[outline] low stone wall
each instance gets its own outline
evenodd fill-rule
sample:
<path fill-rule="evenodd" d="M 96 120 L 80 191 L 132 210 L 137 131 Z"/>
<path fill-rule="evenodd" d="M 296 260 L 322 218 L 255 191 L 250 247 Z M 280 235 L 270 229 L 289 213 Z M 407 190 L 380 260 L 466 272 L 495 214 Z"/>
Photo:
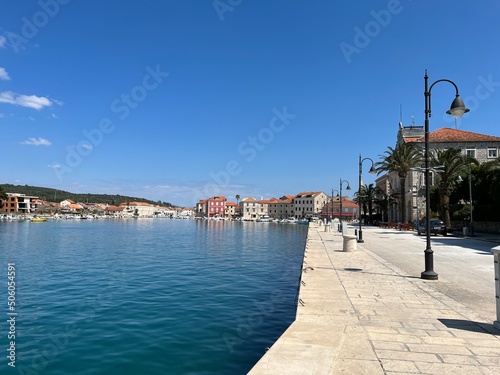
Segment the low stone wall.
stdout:
<path fill-rule="evenodd" d="M 473 227 L 475 232 L 484 233 L 496 234 L 500 234 L 500 222 L 479 221 L 477 222 L 473 221 Z M 461 228 L 465 225 L 466 226 L 468 226 L 468 222 L 464 223 L 463 221 L 452 221 L 451 224 L 453 228 Z"/>

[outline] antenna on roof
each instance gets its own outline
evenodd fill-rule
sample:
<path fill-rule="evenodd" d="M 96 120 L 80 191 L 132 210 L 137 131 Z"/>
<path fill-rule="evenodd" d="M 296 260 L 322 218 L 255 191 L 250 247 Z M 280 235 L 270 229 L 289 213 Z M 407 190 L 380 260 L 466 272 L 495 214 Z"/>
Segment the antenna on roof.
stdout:
<path fill-rule="evenodd" d="M 402 106 L 400 103 L 400 116 L 399 127 L 401 130 L 403 126 L 402 119 Z"/>
<path fill-rule="evenodd" d="M 414 128 L 415 124 L 415 115 L 412 115 L 411 117 L 412 121 L 412 125 Z"/>

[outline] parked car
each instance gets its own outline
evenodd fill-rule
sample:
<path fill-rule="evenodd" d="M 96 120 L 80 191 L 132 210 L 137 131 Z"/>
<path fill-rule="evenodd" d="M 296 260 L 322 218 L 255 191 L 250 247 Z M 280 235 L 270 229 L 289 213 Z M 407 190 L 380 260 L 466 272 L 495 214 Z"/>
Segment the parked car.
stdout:
<path fill-rule="evenodd" d="M 445 225 L 443 221 L 439 219 L 430 219 L 430 233 L 433 234 L 445 234 Z M 417 234 L 420 235 L 426 233 L 426 220 L 423 220 L 418 223 Z"/>

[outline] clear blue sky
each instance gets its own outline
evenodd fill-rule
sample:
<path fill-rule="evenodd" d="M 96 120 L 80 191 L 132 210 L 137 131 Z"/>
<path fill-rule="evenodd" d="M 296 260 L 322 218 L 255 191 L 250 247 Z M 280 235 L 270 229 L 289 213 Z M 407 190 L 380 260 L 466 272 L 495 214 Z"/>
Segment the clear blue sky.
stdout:
<path fill-rule="evenodd" d="M 73 192 L 133 195 L 190 207 L 200 198 L 222 194 L 235 202 L 234 195 L 270 198 L 305 191 L 338 191 L 340 177 L 351 182 L 351 196 L 358 186 L 358 154 L 377 160 L 387 147 L 395 145 L 401 105 L 404 125 L 424 124 L 424 69 L 428 69 L 430 83 L 442 78 L 454 80 L 471 112 L 458 121 L 458 129 L 500 136 L 500 3 L 496 0 L 473 1 L 457 0 L 346 1 L 252 0 L 181 0 L 117 1 L 44 0 L 27 2 L 2 1 L 0 16 L 0 127 L 2 134 L 0 182 L 59 188 Z M 454 97 L 454 88 L 445 82 L 433 87 L 431 130 L 456 124 L 444 114 Z M 371 163 L 365 160 L 363 181 L 370 184 L 376 177 L 367 173 Z"/>

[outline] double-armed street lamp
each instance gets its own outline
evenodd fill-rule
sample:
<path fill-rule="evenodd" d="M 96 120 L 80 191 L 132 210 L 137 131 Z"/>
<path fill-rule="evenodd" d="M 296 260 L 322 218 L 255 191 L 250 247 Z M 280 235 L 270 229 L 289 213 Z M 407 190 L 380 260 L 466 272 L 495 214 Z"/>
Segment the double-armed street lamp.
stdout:
<path fill-rule="evenodd" d="M 425 148 L 424 152 L 425 166 L 425 181 L 426 203 L 425 211 L 426 231 L 426 248 L 424 252 L 425 256 L 425 269 L 421 274 L 421 279 L 434 280 L 438 280 L 438 275 L 433 268 L 433 251 L 431 247 L 430 230 L 430 183 L 429 150 L 429 119 L 431 116 L 431 90 L 438 82 L 450 82 L 455 88 L 456 96 L 452 103 L 450 108 L 446 113 L 451 115 L 457 119 L 461 117 L 465 113 L 469 112 L 459 94 L 458 86 L 453 81 L 446 79 L 440 79 L 428 86 L 428 79 L 427 70 L 425 70 L 424 80 L 425 88 L 424 94 L 425 102 L 425 121 L 424 125 L 425 129 Z"/>
<path fill-rule="evenodd" d="M 340 178 L 340 191 L 339 195 L 340 197 L 339 216 L 340 224 L 340 228 L 342 228 L 342 185 L 344 182 L 348 184 L 347 185 L 346 190 L 351 190 L 349 183 L 347 180 L 342 180 L 342 178 Z"/>
<path fill-rule="evenodd" d="M 368 160 L 370 160 L 372 164 L 370 169 L 369 172 L 370 174 L 374 174 L 376 173 L 376 169 L 374 167 L 374 163 L 372 159 L 367 157 L 362 159 L 361 154 L 359 156 L 359 181 L 358 196 L 359 224 L 359 228 L 358 232 L 359 234 L 357 242 L 359 243 L 363 243 L 364 241 L 362 237 L 361 211 L 362 206 L 361 202 L 362 176 L 362 165 L 363 161 Z"/>

